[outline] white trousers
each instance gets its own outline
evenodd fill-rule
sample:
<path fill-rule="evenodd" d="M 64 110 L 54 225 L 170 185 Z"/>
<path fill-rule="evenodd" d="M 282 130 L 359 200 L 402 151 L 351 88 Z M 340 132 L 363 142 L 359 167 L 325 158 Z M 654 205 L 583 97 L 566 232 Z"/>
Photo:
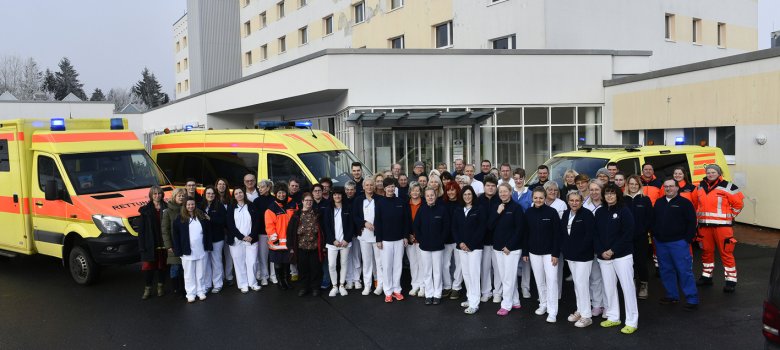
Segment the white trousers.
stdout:
<path fill-rule="evenodd" d="M 594 259 L 592 265 L 591 273 L 589 277 L 590 286 L 589 284 L 591 300 L 591 304 L 593 308 L 601 307 L 606 308 L 608 302 L 604 297 L 604 283 L 602 279 L 602 273 L 597 259 Z"/>
<path fill-rule="evenodd" d="M 407 257 L 409 261 L 409 265 L 411 278 L 411 289 L 418 289 L 423 286 L 423 282 L 421 276 L 420 269 L 420 255 L 419 242 L 414 244 L 410 244 L 405 248 Z"/>
<path fill-rule="evenodd" d="M 492 245 L 484 245 L 481 264 L 481 296 L 502 295 L 502 281 L 497 266 L 498 263 Z M 492 276 L 492 282 L 490 281 Z"/>
<path fill-rule="evenodd" d="M 234 279 L 233 272 L 234 268 L 232 259 L 232 255 L 230 251 L 230 247 L 228 244 L 224 244 L 223 247 L 224 269 L 224 276 L 226 280 L 231 281 Z"/>
<path fill-rule="evenodd" d="M 372 275 L 375 276 L 378 284 L 377 288 L 381 287 L 383 278 L 382 274 L 381 253 L 379 249 L 376 245 L 376 243 L 360 241 L 362 260 L 362 265 L 364 288 L 368 288 L 372 285 L 373 281 Z"/>
<path fill-rule="evenodd" d="M 443 264 L 442 268 L 443 276 L 443 289 L 447 290 L 450 289 L 458 290 L 462 289 L 463 278 L 462 273 L 462 268 L 459 255 L 455 254 L 456 246 L 455 242 L 450 244 L 446 244 L 443 253 Z M 451 268 L 453 260 L 454 262 L 454 272 Z"/>
<path fill-rule="evenodd" d="M 383 246 L 381 252 L 383 274 L 384 278 L 383 282 L 384 292 L 386 296 L 390 296 L 393 293 L 401 293 L 401 287 L 400 282 L 402 269 L 403 253 L 404 253 L 403 240 L 396 241 L 382 241 Z"/>
<path fill-rule="evenodd" d="M 222 241 L 213 243 L 213 251 L 206 251 L 207 258 L 205 266 L 205 272 L 204 281 L 206 289 L 215 288 L 223 288 L 223 264 L 222 260 L 223 258 L 222 254 L 223 252 L 224 240 Z"/>
<path fill-rule="evenodd" d="M 275 272 L 272 266 L 269 268 L 268 254 L 269 256 L 269 247 L 267 243 L 268 237 L 267 235 L 260 235 L 258 243 L 258 251 L 256 265 L 256 278 L 261 280 L 264 279 L 266 280 L 270 278 L 271 275 L 275 276 Z"/>
<path fill-rule="evenodd" d="M 567 260 L 567 262 L 571 271 L 573 280 L 576 299 L 577 311 L 582 317 L 591 318 L 592 316 L 590 300 L 590 296 L 589 279 L 593 265 L 591 261 L 583 262 Z"/>
<path fill-rule="evenodd" d="M 341 285 L 345 285 L 348 263 L 347 263 L 349 252 L 349 247 L 335 249 L 327 248 L 328 256 L 328 269 L 332 285 L 335 287 Z M 337 264 L 340 263 L 340 273 L 337 274 Z"/>
<path fill-rule="evenodd" d="M 430 251 L 420 250 L 421 273 L 424 280 L 425 296 L 427 298 L 441 298 L 442 290 L 442 275 L 441 270 L 442 266 L 441 261 L 443 253 L 443 250 L 435 251 Z"/>
<path fill-rule="evenodd" d="M 204 280 L 206 260 L 205 256 L 203 259 L 191 260 L 182 259 L 182 264 L 184 277 L 185 291 L 188 299 L 193 299 L 197 295 L 204 295 L 206 291 Z"/>
<path fill-rule="evenodd" d="M 520 286 L 522 290 L 526 290 L 530 293 L 531 268 L 530 262 L 525 262 L 522 258 L 519 263 L 518 276 L 522 277 L 521 278 Z"/>
<path fill-rule="evenodd" d="M 361 259 L 360 246 L 359 241 L 355 239 L 352 243 L 351 247 L 348 254 L 347 264 L 346 281 L 350 283 L 358 282 L 361 277 Z"/>
<path fill-rule="evenodd" d="M 546 308 L 549 316 L 557 317 L 558 309 L 558 283 L 557 279 L 558 275 L 558 267 L 552 265 L 552 254 L 541 255 L 529 254 L 529 260 L 533 271 L 536 284 L 539 295 L 539 308 Z"/>
<path fill-rule="evenodd" d="M 617 284 L 619 280 L 623 294 L 625 306 L 626 317 L 625 324 L 632 327 L 638 327 L 638 310 L 635 286 L 634 284 L 633 257 L 634 256 L 630 255 L 612 260 L 598 260 L 604 283 L 604 292 L 607 302 L 607 307 L 606 312 L 609 321 L 620 321 L 620 306 L 618 296 Z"/>
<path fill-rule="evenodd" d="M 463 277 L 467 291 L 466 295 L 469 307 L 477 309 L 480 303 L 480 284 L 481 266 L 483 251 L 480 249 L 467 252 L 458 249 L 456 253 L 459 256 Z"/>
<path fill-rule="evenodd" d="M 502 251 L 494 251 L 493 254 L 497 262 L 497 269 L 499 273 L 502 286 L 501 290 L 502 294 L 501 308 L 507 310 L 511 310 L 513 305 L 520 306 L 520 301 L 517 286 L 517 271 L 518 263 L 521 257 L 521 250 L 510 251 L 508 255 L 503 253 Z"/>
<path fill-rule="evenodd" d="M 297 266 L 297 264 L 290 264 L 290 269 L 291 275 L 296 275 L 296 277 L 299 273 Z"/>
<path fill-rule="evenodd" d="M 233 245 L 230 246 L 231 253 L 236 275 L 237 285 L 239 289 L 245 289 L 249 287 L 257 287 L 256 273 L 255 270 L 258 250 L 257 243 L 249 245 L 244 244 L 243 241 L 236 240 Z"/>

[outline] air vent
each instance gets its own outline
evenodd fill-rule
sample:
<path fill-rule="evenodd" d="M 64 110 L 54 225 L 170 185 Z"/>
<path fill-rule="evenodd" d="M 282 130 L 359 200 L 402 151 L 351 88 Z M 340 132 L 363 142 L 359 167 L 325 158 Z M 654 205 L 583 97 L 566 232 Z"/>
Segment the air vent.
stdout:
<path fill-rule="evenodd" d="M 92 198 L 100 200 L 107 199 L 116 198 L 120 198 L 125 197 L 120 193 L 114 193 L 110 194 L 98 195 L 92 196 Z"/>

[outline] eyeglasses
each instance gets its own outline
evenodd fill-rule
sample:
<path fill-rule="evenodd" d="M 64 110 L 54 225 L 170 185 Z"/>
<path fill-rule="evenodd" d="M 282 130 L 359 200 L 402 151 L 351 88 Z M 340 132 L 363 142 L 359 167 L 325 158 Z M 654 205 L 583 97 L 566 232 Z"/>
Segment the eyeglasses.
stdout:
<path fill-rule="evenodd" d="M 614 192 L 608 192 L 603 195 L 605 196 L 616 196 L 618 195 Z"/>
<path fill-rule="evenodd" d="M 304 199 L 303 202 L 313 202 L 313 200 L 311 199 Z"/>
<path fill-rule="evenodd" d="M 662 187 L 667 188 L 675 188 L 678 186 L 672 185 L 665 185 Z"/>

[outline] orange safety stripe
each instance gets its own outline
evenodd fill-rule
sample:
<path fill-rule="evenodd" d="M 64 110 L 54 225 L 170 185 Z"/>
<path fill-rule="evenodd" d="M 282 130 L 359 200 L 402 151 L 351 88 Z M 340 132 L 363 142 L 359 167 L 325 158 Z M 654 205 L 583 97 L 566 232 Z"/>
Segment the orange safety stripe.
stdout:
<path fill-rule="evenodd" d="M 694 160 L 694 165 L 710 164 L 715 163 L 715 160 L 713 159 L 705 159 L 703 160 Z"/>
<path fill-rule="evenodd" d="M 711 157 L 715 157 L 717 155 L 714 153 L 708 153 L 704 154 L 695 154 L 694 157 L 695 158 Z"/>
<path fill-rule="evenodd" d="M 13 133 L 3 133 L 1 134 L 0 135 L 0 139 L 5 139 L 9 141 L 13 141 L 15 140 L 14 135 Z"/>
<path fill-rule="evenodd" d="M 22 205 L 22 214 L 29 214 L 29 205 L 27 199 L 19 197 L 19 203 L 13 203 L 13 196 L 0 196 L 0 213 L 6 213 L 19 214 L 19 206 Z"/>
<path fill-rule="evenodd" d="M 33 142 L 78 142 L 101 141 L 125 141 L 138 140 L 134 132 L 120 132 L 116 133 L 73 133 L 53 134 L 33 135 Z"/>
<path fill-rule="evenodd" d="M 706 169 L 702 168 L 698 169 L 695 169 L 693 173 L 693 175 L 705 175 L 706 173 Z"/>
<path fill-rule="evenodd" d="M 32 205 L 35 207 L 34 212 L 35 215 L 42 215 L 61 218 L 67 218 L 64 214 L 67 210 L 67 206 L 71 206 L 72 205 L 62 200 L 56 201 L 47 201 L 43 198 L 32 198 Z M 39 207 L 34 203 L 43 203 L 43 206 Z"/>
<path fill-rule="evenodd" d="M 334 147 L 337 147 L 336 143 L 334 141 L 331 136 L 327 133 L 323 132 L 321 132 L 321 135 L 325 137 L 327 139 L 332 143 Z"/>
<path fill-rule="evenodd" d="M 211 142 L 205 143 L 202 142 L 198 143 L 185 143 L 163 144 L 152 145 L 152 150 L 167 149 L 194 148 L 264 148 L 284 150 L 288 148 L 284 144 L 276 143 L 261 143 L 239 142 Z"/>
<path fill-rule="evenodd" d="M 305 143 L 313 148 L 318 151 L 320 150 L 316 147 L 314 145 L 298 135 L 294 134 L 284 134 L 284 135 L 298 140 Z"/>

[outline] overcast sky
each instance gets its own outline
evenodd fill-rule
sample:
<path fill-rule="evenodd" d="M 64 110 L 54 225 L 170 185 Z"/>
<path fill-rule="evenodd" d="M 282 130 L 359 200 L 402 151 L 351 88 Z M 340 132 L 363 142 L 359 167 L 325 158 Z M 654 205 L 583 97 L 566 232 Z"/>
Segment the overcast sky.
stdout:
<path fill-rule="evenodd" d="M 64 56 L 69 57 L 79 73 L 87 95 L 97 87 L 101 88 L 106 94 L 111 87 L 129 87 L 140 79 L 140 71 L 146 66 L 156 75 L 166 91 L 173 97 L 174 75 L 172 24 L 186 12 L 186 0 L 126 0 L 122 1 L 74 0 L 0 0 L 0 34 L 0 56 L 11 55 L 34 58 L 43 69 L 50 68 L 55 72 L 59 60 Z M 759 49 L 768 48 L 770 43 L 769 35 L 774 30 L 780 29 L 780 0 L 759 0 Z"/>

